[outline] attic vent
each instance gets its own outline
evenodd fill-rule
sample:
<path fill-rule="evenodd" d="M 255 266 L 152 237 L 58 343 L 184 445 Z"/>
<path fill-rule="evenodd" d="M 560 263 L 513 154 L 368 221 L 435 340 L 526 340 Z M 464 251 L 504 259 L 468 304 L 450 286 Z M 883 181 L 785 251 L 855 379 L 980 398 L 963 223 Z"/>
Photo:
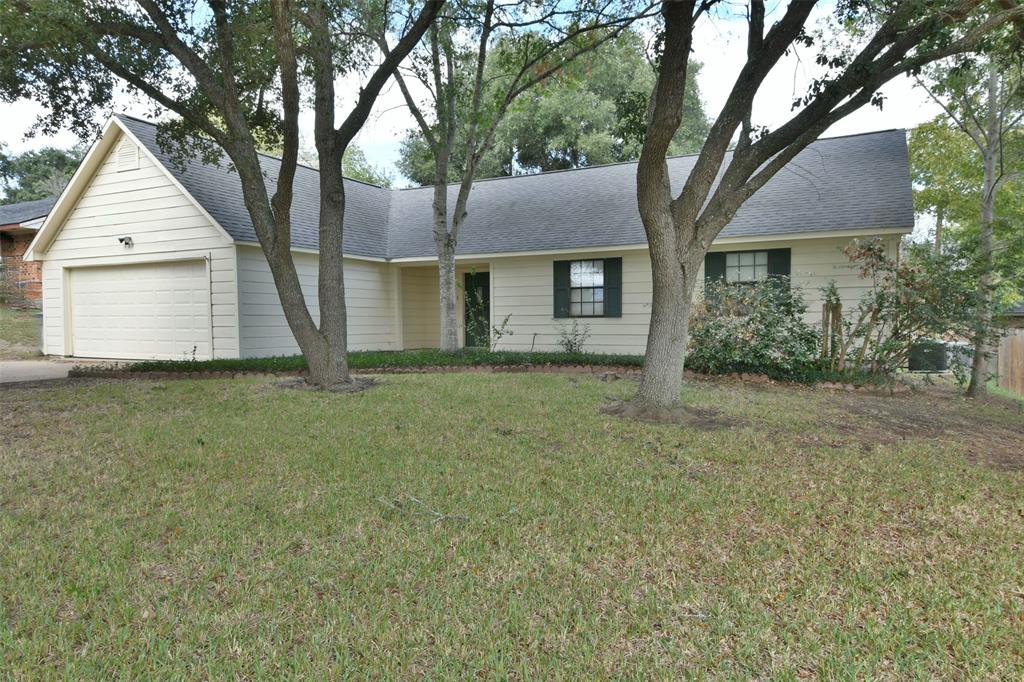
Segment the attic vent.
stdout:
<path fill-rule="evenodd" d="M 138 147 L 129 140 L 123 140 L 119 145 L 117 149 L 117 166 L 119 171 L 137 170 L 139 167 Z"/>

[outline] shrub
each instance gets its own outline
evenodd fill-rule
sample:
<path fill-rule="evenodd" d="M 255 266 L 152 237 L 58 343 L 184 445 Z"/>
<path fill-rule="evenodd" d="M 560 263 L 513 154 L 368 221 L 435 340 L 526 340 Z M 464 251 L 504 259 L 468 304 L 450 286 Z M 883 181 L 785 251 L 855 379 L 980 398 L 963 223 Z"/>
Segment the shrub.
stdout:
<path fill-rule="evenodd" d="M 354 371 L 384 369 L 407 369 L 439 367 L 508 366 L 545 365 L 577 365 L 642 367 L 643 355 L 546 352 L 492 351 L 485 348 L 465 348 L 455 351 L 444 351 L 437 349 L 427 349 L 400 351 L 359 351 L 348 353 L 349 367 Z M 307 369 L 306 359 L 300 355 L 260 358 L 207 360 L 203 361 L 173 360 L 144 361 L 119 364 L 109 368 L 135 372 L 203 372 L 216 371 L 239 372 L 293 372 Z"/>
<path fill-rule="evenodd" d="M 585 324 L 580 326 L 577 320 L 573 320 L 571 326 L 559 325 L 559 337 L 558 344 L 562 349 L 564 353 L 573 355 L 584 353 L 584 347 L 586 342 L 590 335 L 590 326 Z"/>
<path fill-rule="evenodd" d="M 818 339 L 816 330 L 802 319 L 807 307 L 799 290 L 791 290 L 787 279 L 773 278 L 764 282 L 740 285 L 716 282 L 706 285 L 703 300 L 694 302 L 690 323 L 690 347 L 686 364 L 692 369 L 709 373 L 740 372 L 764 373 L 777 378 L 805 380 L 817 369 Z"/>
<path fill-rule="evenodd" d="M 822 352 L 828 367 L 838 371 L 851 370 L 884 375 L 890 375 L 907 366 L 912 348 L 929 339 L 970 337 L 977 332 L 981 301 L 977 288 L 977 275 L 968 256 L 953 249 L 938 255 L 926 246 L 910 245 L 900 261 L 888 258 L 883 244 L 878 240 L 851 243 L 845 252 L 871 286 L 854 308 L 844 315 L 833 281 L 823 289 L 826 313 L 822 331 L 825 341 Z M 983 331 L 985 335 L 994 338 L 998 331 L 994 326 Z"/>

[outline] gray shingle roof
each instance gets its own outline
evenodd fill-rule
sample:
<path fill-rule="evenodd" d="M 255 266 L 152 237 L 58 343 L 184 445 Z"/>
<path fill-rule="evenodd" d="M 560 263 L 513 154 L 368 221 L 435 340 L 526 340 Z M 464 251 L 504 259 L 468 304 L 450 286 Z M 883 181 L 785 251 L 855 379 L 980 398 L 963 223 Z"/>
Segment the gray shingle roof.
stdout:
<path fill-rule="evenodd" d="M 911 231 L 914 219 L 905 133 L 901 129 L 818 140 L 805 150 L 746 202 L 722 233 L 722 237 L 749 237 L 842 230 L 900 228 Z M 573 170 L 477 181 L 469 199 L 468 217 L 459 240 L 458 254 L 472 254 L 631 245 L 647 243 L 636 204 L 634 162 Z M 435 256 L 431 224 L 432 187 L 393 191 L 349 180 L 346 184 L 345 252 L 354 255 L 391 258 Z M 225 164 L 210 166 L 193 160 L 182 173 L 156 145 L 155 125 L 122 116 L 123 122 L 237 241 L 256 242 L 241 195 L 239 179 Z M 293 216 L 293 245 L 317 249 L 318 172 L 301 166 L 296 177 Z M 668 159 L 673 184 L 678 190 L 693 166 L 695 155 Z M 262 157 L 269 188 L 276 179 L 279 161 L 272 157 Z M 454 205 L 455 186 L 448 188 Z"/>
<path fill-rule="evenodd" d="M 217 165 L 206 165 L 198 158 L 188 162 L 184 171 L 172 163 L 170 155 L 158 147 L 155 124 L 120 115 L 120 120 L 234 239 L 243 242 L 256 242 L 257 238 L 243 199 L 240 180 L 225 156 Z M 344 240 L 346 253 L 369 257 L 386 258 L 388 205 L 393 191 L 351 180 L 346 182 L 346 207 Z M 318 249 L 319 189 L 319 173 L 312 168 L 300 166 L 296 172 L 292 213 L 293 230 L 292 243 L 297 248 Z M 269 193 L 273 194 L 280 166 L 279 159 L 264 155 L 260 157 Z"/>
<path fill-rule="evenodd" d="M 0 225 L 18 224 L 47 216 L 56 202 L 57 196 L 48 198 L 12 204 L 0 205 Z"/>

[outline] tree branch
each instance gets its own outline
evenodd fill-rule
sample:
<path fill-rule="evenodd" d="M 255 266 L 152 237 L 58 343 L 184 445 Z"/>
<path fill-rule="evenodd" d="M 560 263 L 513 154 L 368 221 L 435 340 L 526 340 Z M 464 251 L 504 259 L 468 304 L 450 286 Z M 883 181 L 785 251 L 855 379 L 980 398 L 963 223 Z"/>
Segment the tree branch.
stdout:
<path fill-rule="evenodd" d="M 374 72 L 361 91 L 355 106 L 336 131 L 342 148 L 346 148 L 365 122 L 380 91 L 402 61 L 419 41 L 444 4 L 444 0 L 426 0 L 413 24 Z"/>

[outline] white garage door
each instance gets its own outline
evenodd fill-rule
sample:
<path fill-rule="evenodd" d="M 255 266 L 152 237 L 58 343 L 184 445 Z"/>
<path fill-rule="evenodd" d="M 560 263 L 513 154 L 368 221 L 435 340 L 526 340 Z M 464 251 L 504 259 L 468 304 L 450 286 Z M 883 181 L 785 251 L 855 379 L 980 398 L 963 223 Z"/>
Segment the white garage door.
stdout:
<path fill-rule="evenodd" d="M 200 260 L 121 266 L 81 268 L 70 271 L 72 353 L 78 357 L 124 359 L 210 359 L 210 293 L 206 262 Z"/>

